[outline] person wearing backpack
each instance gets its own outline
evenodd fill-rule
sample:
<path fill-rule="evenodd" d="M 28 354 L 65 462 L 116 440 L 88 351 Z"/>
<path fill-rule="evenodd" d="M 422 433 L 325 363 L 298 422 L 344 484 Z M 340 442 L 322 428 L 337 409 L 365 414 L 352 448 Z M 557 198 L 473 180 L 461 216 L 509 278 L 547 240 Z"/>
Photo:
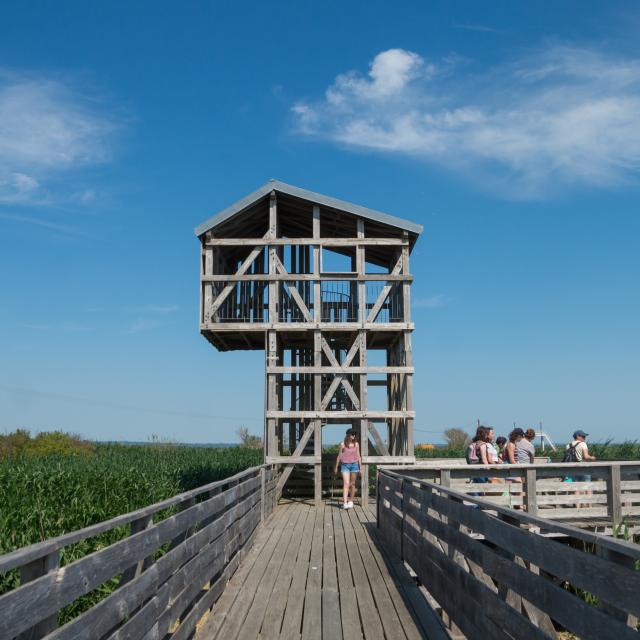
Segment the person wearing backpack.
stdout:
<path fill-rule="evenodd" d="M 588 434 L 581 430 L 576 430 L 573 435 L 573 439 L 571 443 L 567 444 L 562 462 L 572 463 L 576 463 L 596 461 L 596 456 L 589 455 L 588 447 L 586 440 Z M 575 481 L 591 481 L 591 474 L 575 475 Z"/>
<path fill-rule="evenodd" d="M 487 451 L 487 444 L 490 430 L 484 426 L 479 426 L 471 442 L 467 447 L 466 460 L 468 464 L 489 464 L 489 461 Z"/>
<path fill-rule="evenodd" d="M 573 440 L 566 446 L 562 462 L 575 464 L 578 463 L 596 461 L 596 456 L 589 455 L 588 447 L 586 440 L 588 434 L 581 430 L 576 430 L 573 434 Z M 565 477 L 565 482 L 591 482 L 592 478 L 591 474 L 576 474 L 578 475 Z M 577 502 L 575 507 L 579 508 L 582 506 L 590 507 L 590 504 L 582 504 Z M 593 494 L 592 490 L 588 490 L 585 494 L 589 496 Z M 576 490 L 575 495 L 579 496 L 581 492 Z"/>
<path fill-rule="evenodd" d="M 490 464 L 491 460 L 489 459 L 488 446 L 487 447 L 492 430 L 483 426 L 479 426 L 470 444 L 468 445 L 466 459 L 468 464 Z M 475 484 L 480 483 L 482 484 L 490 482 L 489 477 L 480 476 L 471 478 L 471 482 Z M 472 492 L 468 495 L 475 496 L 480 496 L 481 494 L 476 492 Z"/>

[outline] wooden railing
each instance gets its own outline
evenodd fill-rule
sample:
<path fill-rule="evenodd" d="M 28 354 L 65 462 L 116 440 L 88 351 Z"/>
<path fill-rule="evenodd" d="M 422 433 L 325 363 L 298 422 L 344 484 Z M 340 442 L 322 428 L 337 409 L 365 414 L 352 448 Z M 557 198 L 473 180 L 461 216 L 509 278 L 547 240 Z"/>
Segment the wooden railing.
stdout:
<path fill-rule="evenodd" d="M 380 468 L 378 476 L 378 523 L 383 541 L 392 554 L 400 557 L 415 573 L 427 592 L 426 597 L 434 607 L 439 608 L 452 629 L 461 631 L 470 639 L 556 638 L 559 628 L 574 633 L 583 639 L 638 639 L 637 618 L 640 614 L 640 546 L 497 505 L 436 483 Z"/>
<path fill-rule="evenodd" d="M 251 546 L 256 526 L 274 510 L 277 478 L 276 467 L 262 465 L 104 522 L 8 553 L 0 557 L 0 574 L 19 569 L 21 585 L 0 597 L 0 638 L 96 639 L 101 638 L 189 638 L 199 619 L 220 595 L 244 553 Z M 128 527 L 131 535 L 64 566 L 60 566 L 61 549 L 120 527 Z M 60 628 L 57 624 L 57 614 L 62 609 L 115 578 L 118 583 L 117 589 Z"/>
<path fill-rule="evenodd" d="M 492 465 L 441 464 L 437 467 L 407 467 L 402 470 L 414 477 L 432 481 L 460 492 L 484 498 L 494 503 L 519 509 L 524 508 L 531 514 L 566 521 L 594 519 L 607 520 L 613 527 L 626 519 L 638 519 L 640 515 L 640 462 L 597 462 L 576 464 Z M 474 483 L 473 478 L 488 478 L 490 482 Z"/>

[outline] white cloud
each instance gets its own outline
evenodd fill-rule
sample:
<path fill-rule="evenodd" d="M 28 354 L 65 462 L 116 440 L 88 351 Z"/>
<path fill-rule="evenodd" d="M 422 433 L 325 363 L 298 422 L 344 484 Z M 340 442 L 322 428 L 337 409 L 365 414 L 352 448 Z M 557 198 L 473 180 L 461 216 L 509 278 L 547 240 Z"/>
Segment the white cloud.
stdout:
<path fill-rule="evenodd" d="M 417 298 L 413 300 L 413 306 L 416 308 L 425 308 L 430 309 L 441 308 L 447 305 L 450 300 L 442 294 L 438 294 L 433 296 L 424 298 Z"/>
<path fill-rule="evenodd" d="M 179 311 L 179 305 L 145 305 L 143 306 L 135 307 L 128 309 L 129 312 L 139 314 L 162 315 L 166 315 Z"/>
<path fill-rule="evenodd" d="M 130 325 L 127 332 L 130 334 L 134 334 L 153 329 L 157 328 L 162 325 L 157 320 L 149 318 L 144 318 L 140 317 Z"/>
<path fill-rule="evenodd" d="M 556 47 L 503 66 L 471 73 L 472 65 L 450 57 L 439 64 L 429 64 L 418 54 L 397 48 L 377 54 L 366 76 L 354 70 L 337 76 L 322 100 L 296 103 L 292 109 L 299 133 L 351 147 L 412 156 L 459 172 L 483 186 L 507 196 L 525 198 L 544 196 L 563 186 L 574 185 L 608 188 L 637 181 L 640 170 L 640 59 L 625 59 L 594 50 Z"/>
<path fill-rule="evenodd" d="M 77 91 L 71 84 L 47 78 L 29 77 L 0 70 L 0 203 L 35 205 L 46 204 L 66 198 L 65 191 L 67 187 L 60 187 L 60 182 L 68 183 L 70 172 L 107 161 L 111 157 L 113 137 L 118 128 L 116 121 L 101 108 L 97 99 Z"/>

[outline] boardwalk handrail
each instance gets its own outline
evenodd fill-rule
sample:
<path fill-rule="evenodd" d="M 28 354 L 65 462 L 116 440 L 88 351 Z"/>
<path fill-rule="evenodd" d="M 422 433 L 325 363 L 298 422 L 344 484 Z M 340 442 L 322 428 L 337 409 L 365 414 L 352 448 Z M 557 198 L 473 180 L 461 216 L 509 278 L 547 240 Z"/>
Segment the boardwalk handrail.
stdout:
<path fill-rule="evenodd" d="M 609 637 L 637 639 L 636 625 L 640 610 L 640 546 L 504 507 L 438 484 L 382 468 L 378 476 L 378 522 L 385 545 L 409 565 L 444 612 L 469 638 L 556 638 L 555 623 L 585 639 Z M 589 604 L 596 597 L 598 605 Z"/>
<path fill-rule="evenodd" d="M 186 638 L 191 634 L 199 618 L 216 600 L 238 565 L 242 554 L 250 546 L 256 527 L 274 510 L 277 471 L 274 465 L 261 465 L 112 519 L 8 553 L 0 557 L 0 573 L 20 569 L 20 586 L 0 596 L 0 638 L 12 638 L 27 632 L 29 638 L 141 638 L 153 630 L 154 637 Z M 64 566 L 60 567 L 60 551 L 68 546 L 124 526 L 130 526 L 130 535 Z M 118 579 L 117 589 L 62 627 L 57 628 L 57 612 L 112 579 Z"/>
<path fill-rule="evenodd" d="M 530 514 L 565 520 L 581 520 L 597 518 L 606 518 L 613 528 L 628 517 L 638 518 L 640 514 L 640 461 L 600 461 L 587 463 L 570 464 L 564 463 L 497 465 L 439 464 L 435 466 L 418 465 L 403 467 L 402 471 L 412 476 L 434 481 L 442 485 L 461 491 L 483 496 L 495 503 L 514 507 L 525 506 Z M 476 477 L 489 477 L 497 479 L 498 484 L 486 483 L 467 484 Z M 520 483 L 511 481 L 520 478 Z"/>

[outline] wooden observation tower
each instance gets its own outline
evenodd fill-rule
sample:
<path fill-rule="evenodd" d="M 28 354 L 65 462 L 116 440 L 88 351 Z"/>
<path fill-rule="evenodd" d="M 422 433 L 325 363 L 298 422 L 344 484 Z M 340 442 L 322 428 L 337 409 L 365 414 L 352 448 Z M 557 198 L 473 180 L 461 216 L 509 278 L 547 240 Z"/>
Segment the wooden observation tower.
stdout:
<path fill-rule="evenodd" d="M 368 464 L 414 463 L 413 364 L 412 360 L 409 255 L 422 229 L 421 225 L 273 180 L 203 223 L 195 231 L 201 243 L 200 331 L 219 350 L 265 350 L 265 462 L 286 465 L 279 484 L 281 490 L 295 465 L 312 465 L 314 472 L 315 501 L 322 501 L 322 431 L 331 424 L 359 430 L 362 456 L 362 502 L 368 499 Z"/>

